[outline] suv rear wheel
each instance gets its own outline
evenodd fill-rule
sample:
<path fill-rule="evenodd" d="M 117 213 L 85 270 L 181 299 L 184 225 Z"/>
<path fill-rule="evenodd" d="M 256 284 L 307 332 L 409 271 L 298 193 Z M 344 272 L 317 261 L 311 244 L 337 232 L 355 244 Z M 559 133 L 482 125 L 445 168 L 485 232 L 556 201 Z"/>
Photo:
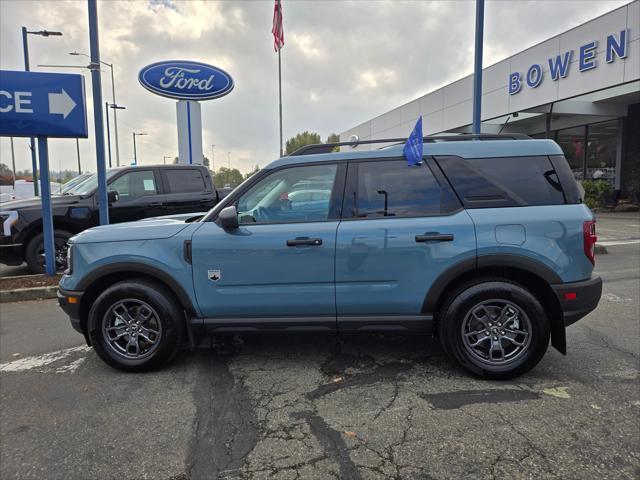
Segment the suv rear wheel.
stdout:
<path fill-rule="evenodd" d="M 96 299 L 90 311 L 88 321 L 88 333 L 92 344 L 98 355 L 108 364 L 118 369 L 126 371 L 146 371 L 159 367 L 171 359 L 177 352 L 181 344 L 184 328 L 184 316 L 182 310 L 173 298 L 173 294 L 161 285 L 145 279 L 134 279 L 117 283 L 108 288 Z"/>
<path fill-rule="evenodd" d="M 532 369 L 541 359 L 545 353 L 549 342 L 550 332 L 548 319 L 539 301 L 526 289 L 518 285 L 502 281 L 484 281 L 463 288 L 451 297 L 445 306 L 438 328 L 441 342 L 445 351 L 467 370 L 477 376 L 493 379 L 506 379 L 515 377 Z"/>

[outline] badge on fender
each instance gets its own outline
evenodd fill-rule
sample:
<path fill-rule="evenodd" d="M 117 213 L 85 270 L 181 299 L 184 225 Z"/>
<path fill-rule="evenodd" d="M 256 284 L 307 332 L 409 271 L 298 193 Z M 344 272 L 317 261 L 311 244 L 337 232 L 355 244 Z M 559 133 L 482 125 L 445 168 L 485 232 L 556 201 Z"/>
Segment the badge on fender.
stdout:
<path fill-rule="evenodd" d="M 209 280 L 216 282 L 221 279 L 221 274 L 220 270 L 208 270 L 208 276 Z"/>

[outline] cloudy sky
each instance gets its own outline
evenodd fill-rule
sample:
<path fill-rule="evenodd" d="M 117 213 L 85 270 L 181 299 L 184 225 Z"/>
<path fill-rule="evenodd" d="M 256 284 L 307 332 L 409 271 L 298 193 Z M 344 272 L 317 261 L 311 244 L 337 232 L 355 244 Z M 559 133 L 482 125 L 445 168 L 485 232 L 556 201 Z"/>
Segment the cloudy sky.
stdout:
<path fill-rule="evenodd" d="M 138 139 L 138 159 L 141 164 L 162 163 L 164 155 L 177 155 L 175 101 L 146 92 L 137 81 L 137 72 L 147 64 L 164 59 L 187 59 L 210 63 L 226 70 L 235 78 L 236 87 L 227 97 L 202 103 L 204 154 L 211 157 L 211 144 L 215 144 L 215 166 L 226 165 L 230 153 L 231 165 L 247 172 L 255 164 L 263 166 L 278 156 L 277 56 L 274 52 L 271 32 L 273 1 L 249 1 L 107 0 L 98 3 L 101 57 L 115 66 L 117 102 L 127 108 L 118 115 L 121 163 L 129 164 L 133 156 L 132 131 L 143 131 L 150 135 Z M 316 131 L 324 137 L 333 132 L 340 132 L 472 72 L 475 2 L 462 0 L 445 2 L 413 1 L 305 1 L 283 0 L 285 44 L 282 54 L 283 70 L 284 139 L 304 130 Z M 20 71 L 23 67 L 20 27 L 63 31 L 63 37 L 29 37 L 32 70 L 47 71 L 86 72 L 82 70 L 43 68 L 38 64 L 87 65 L 83 58 L 66 54 L 73 51 L 88 52 L 87 6 L 84 0 L 0 0 L 0 69 Z M 485 8 L 485 66 L 628 2 L 624 0 L 560 1 L 488 1 Z M 75 140 L 50 140 L 51 169 L 76 167 Z M 90 76 L 85 72 L 89 113 L 90 139 L 80 140 L 83 170 L 96 171 Z M 16 139 L 16 167 L 21 170 L 31 167 L 26 139 Z M 9 139 L 0 139 L 0 162 L 10 164 Z M 106 70 L 103 79 L 104 100 L 111 100 L 110 78 Z"/>

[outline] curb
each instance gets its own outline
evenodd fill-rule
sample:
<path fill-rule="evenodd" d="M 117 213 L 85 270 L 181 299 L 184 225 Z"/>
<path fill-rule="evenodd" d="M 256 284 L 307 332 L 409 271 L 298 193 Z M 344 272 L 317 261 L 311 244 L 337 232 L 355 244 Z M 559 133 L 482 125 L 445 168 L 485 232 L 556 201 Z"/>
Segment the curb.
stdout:
<path fill-rule="evenodd" d="M 22 301 L 56 298 L 58 286 L 54 285 L 55 286 L 50 286 L 27 288 L 23 288 L 12 290 L 6 290 L 0 291 L 0 303 L 4 303 Z"/>

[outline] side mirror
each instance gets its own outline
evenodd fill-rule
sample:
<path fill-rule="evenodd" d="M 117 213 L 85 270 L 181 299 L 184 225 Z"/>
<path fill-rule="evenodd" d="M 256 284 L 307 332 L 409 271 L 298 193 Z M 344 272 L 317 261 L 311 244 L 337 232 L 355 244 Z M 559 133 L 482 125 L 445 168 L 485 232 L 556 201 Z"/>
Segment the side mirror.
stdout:
<path fill-rule="evenodd" d="M 113 190 L 107 192 L 108 202 L 110 203 L 114 203 L 118 201 L 119 199 L 119 195 L 117 191 Z"/>
<path fill-rule="evenodd" d="M 221 210 L 218 216 L 220 223 L 223 228 L 228 230 L 237 229 L 239 225 L 236 207 L 234 206 L 228 206 Z"/>

